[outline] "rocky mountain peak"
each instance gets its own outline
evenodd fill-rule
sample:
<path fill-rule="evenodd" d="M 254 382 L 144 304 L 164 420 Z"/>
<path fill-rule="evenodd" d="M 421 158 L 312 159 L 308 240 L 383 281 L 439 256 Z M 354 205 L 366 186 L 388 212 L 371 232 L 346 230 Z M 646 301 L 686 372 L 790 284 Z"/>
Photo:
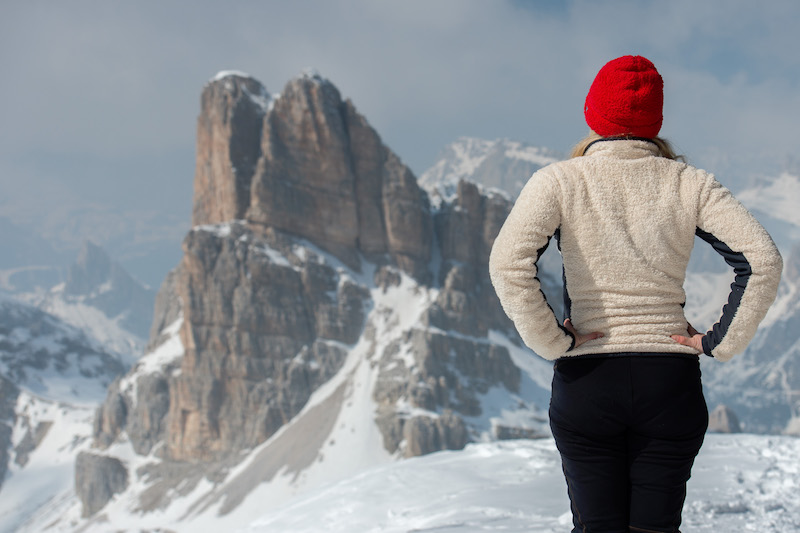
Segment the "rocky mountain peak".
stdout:
<path fill-rule="evenodd" d="M 309 79 L 317 83 L 324 84 L 332 84 L 327 78 L 323 77 L 317 69 L 313 67 L 308 67 L 302 70 L 301 77 Z"/>
<path fill-rule="evenodd" d="M 269 108 L 271 100 L 264 86 L 253 78 L 241 73 L 226 71 L 219 74 L 206 85 L 201 95 L 201 112 L 198 118 L 197 131 L 197 165 L 195 175 L 195 192 L 192 225 L 209 224 L 243 218 L 249 205 L 250 182 L 260 155 L 260 142 L 263 116 Z"/>
<path fill-rule="evenodd" d="M 461 137 L 443 149 L 434 165 L 420 176 L 420 183 L 436 197 L 451 198 L 455 193 L 459 181 L 466 180 L 507 193 L 513 198 L 517 196 L 531 175 L 537 170 L 549 164 L 563 159 L 563 155 L 552 150 L 517 141 L 506 139 L 487 140 L 469 137 Z"/>
<path fill-rule="evenodd" d="M 175 474 L 191 466 L 195 484 L 201 475 L 220 480 L 236 459 L 258 448 L 260 474 L 226 481 L 230 486 L 204 499 L 204 507 L 224 498 L 223 510 L 235 507 L 247 491 L 237 484 L 268 481 L 286 467 L 297 474 L 337 461 L 357 464 L 462 447 L 471 440 L 541 435 L 542 421 L 537 409 L 519 396 L 539 389 L 515 364 L 510 352 L 520 349 L 488 279 L 488 253 L 511 204 L 502 194 L 488 194 L 475 184 L 460 182 L 453 198 L 434 207 L 413 174 L 334 85 L 317 74 L 308 72 L 288 82 L 281 93 L 262 106 L 252 95 L 267 92 L 244 74 L 219 75 L 204 87 L 198 124 L 193 227 L 183 242 L 184 257 L 160 289 L 149 350 L 130 373 L 111 388 L 94 424 L 97 453 L 119 441 L 128 441 L 136 454 L 159 457 L 160 466 L 147 466 L 150 506 L 187 480 Z M 81 495 L 102 494 L 100 499 L 84 497 L 84 508 L 93 512 L 138 473 L 121 474 L 117 462 L 91 458 L 94 475 L 82 478 Z M 369 449 L 355 459 L 348 441 Z"/>
<path fill-rule="evenodd" d="M 98 290 L 102 284 L 108 282 L 112 274 L 112 263 L 107 253 L 100 247 L 90 241 L 85 241 L 78 254 L 77 258 L 69 268 L 64 293 L 70 295 L 87 295 Z"/>
<path fill-rule="evenodd" d="M 337 88 L 318 74 L 307 72 L 288 82 L 281 94 L 266 106 L 254 101 L 251 94 L 267 92 L 252 79 L 237 74 L 216 78 L 203 90 L 201 115 L 198 120 L 197 155 L 193 225 L 216 224 L 234 220 L 245 220 L 263 227 L 271 227 L 305 238 L 335 255 L 348 265 L 357 266 L 359 252 L 372 257 L 388 253 L 401 269 L 418 277 L 425 277 L 430 256 L 430 236 L 431 221 L 427 197 L 420 189 L 411 171 L 383 145 L 379 136 L 349 101 L 343 101 Z"/>
<path fill-rule="evenodd" d="M 143 339 L 148 337 L 152 315 L 153 292 L 136 280 L 118 263 L 112 260 L 104 249 L 90 241 L 85 241 L 75 261 L 69 267 L 67 277 L 62 290 L 56 290 L 50 296 L 50 300 L 62 295 L 66 303 L 71 304 L 81 303 L 98 309 L 110 319 L 119 321 L 119 325 Z M 56 304 L 51 300 L 49 307 L 46 302 L 42 304 L 45 308 L 53 308 Z"/>

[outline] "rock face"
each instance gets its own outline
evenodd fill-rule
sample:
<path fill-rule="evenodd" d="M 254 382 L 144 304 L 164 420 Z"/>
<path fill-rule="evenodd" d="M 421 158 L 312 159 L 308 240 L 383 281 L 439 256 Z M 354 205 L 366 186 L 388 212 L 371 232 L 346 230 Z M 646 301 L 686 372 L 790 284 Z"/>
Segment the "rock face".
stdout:
<path fill-rule="evenodd" d="M 737 433 L 741 432 L 741 429 L 738 418 L 732 409 L 727 406 L 720 404 L 709 414 L 709 422 L 708 431 L 719 433 Z"/>
<path fill-rule="evenodd" d="M 480 416 L 481 407 L 478 395 L 487 393 L 492 386 L 501 386 L 516 393 L 519 385 L 520 373 L 503 347 L 428 331 L 414 330 L 392 344 L 383 352 L 380 371 L 374 397 L 378 407 L 377 422 L 382 434 L 385 448 L 392 454 L 400 450 L 407 457 L 424 454 L 443 449 L 461 449 L 471 438 L 461 416 Z M 410 348 L 413 358 L 413 365 L 398 364 L 398 352 L 402 347 Z M 433 416 L 429 414 L 413 415 L 414 409 L 429 413 L 442 413 Z M 408 403 L 408 413 L 397 407 L 402 403 Z"/>
<path fill-rule="evenodd" d="M 424 279 L 431 251 L 431 217 L 426 195 L 420 189 L 413 174 L 382 143 L 379 137 L 349 101 L 343 102 L 336 87 L 316 74 L 308 74 L 289 82 L 278 100 L 273 100 L 259 83 L 251 78 L 230 76 L 210 84 L 203 93 L 201 114 L 198 124 L 198 151 L 193 218 L 193 225 L 222 223 L 238 219 L 284 231 L 308 239 L 352 266 L 357 265 L 357 251 L 374 258 L 388 253 L 403 270 Z"/>
<path fill-rule="evenodd" d="M 274 261 L 259 243 L 272 244 L 267 250 L 286 248 L 286 256 L 291 257 L 290 241 L 266 234 L 258 238 L 246 224 L 234 224 L 225 234 L 199 230 L 190 232 L 184 243 L 185 255 L 179 274 L 178 295 L 184 306 L 184 326 L 181 330 L 181 339 L 186 351 L 179 376 L 171 382 L 169 400 L 168 451 L 170 458 L 193 461 L 215 459 L 234 450 L 255 446 L 270 436 L 302 408 L 313 390 L 339 370 L 346 353 L 338 344 L 353 344 L 359 336 L 363 323 L 366 294 L 362 288 L 342 278 L 330 268 L 313 261 L 284 264 Z"/>
<path fill-rule="evenodd" d="M 257 80 L 248 77 L 232 76 L 207 85 L 202 95 L 201 110 L 197 126 L 197 160 L 195 178 L 195 194 L 192 221 L 194 225 L 232 220 L 243 219 L 250 203 L 250 189 L 253 175 L 260 153 L 262 121 L 272 98 Z"/>
<path fill-rule="evenodd" d="M 458 183 L 456 197 L 452 203 L 445 203 L 435 215 L 436 235 L 440 250 L 441 264 L 438 275 L 443 289 L 435 305 L 428 312 L 430 324 L 445 330 L 455 330 L 465 334 L 484 336 L 488 329 L 508 329 L 508 322 L 489 280 L 488 259 L 494 239 L 510 211 L 511 203 L 499 194 L 482 194 L 476 185 L 462 180 Z"/>
<path fill-rule="evenodd" d="M 121 492 L 127 485 L 128 474 L 124 466 L 119 460 L 104 456 L 81 452 L 76 459 L 76 476 L 75 483 L 76 491 L 83 504 L 82 514 L 84 517 L 92 515 L 102 508 L 115 494 Z"/>
<path fill-rule="evenodd" d="M 95 421 L 95 447 L 99 453 L 118 439 L 127 439 L 140 456 L 153 453 L 163 461 L 162 473 L 181 470 L 176 465 L 196 464 L 208 471 L 267 441 L 302 412 L 314 393 L 335 376 L 351 376 L 358 361 L 368 361 L 372 425 L 377 425 L 386 451 L 396 456 L 413 456 L 444 449 L 458 449 L 484 434 L 482 398 L 495 389 L 511 397 L 521 389 L 521 375 L 506 346 L 489 341 L 489 331 L 514 331 L 499 304 L 488 278 L 488 256 L 493 241 L 511 206 L 503 195 L 484 193 L 472 184 L 460 183 L 452 200 L 433 206 L 409 169 L 383 143 L 367 122 L 330 82 L 313 73 L 291 80 L 279 96 L 271 96 L 259 82 L 243 75 L 220 76 L 204 88 L 198 127 L 193 227 L 183 242 L 183 259 L 164 282 L 158 296 L 148 352 L 137 367 L 111 387 Z M 346 377 L 324 409 L 345 409 L 355 381 Z M 289 458 L 289 463 L 312 464 L 318 452 L 308 442 L 325 443 L 325 435 L 305 435 L 303 460 Z M 529 429 L 504 427 L 494 437 L 534 435 Z M 293 431 L 280 434 L 274 448 L 284 449 Z M 102 489 L 100 498 L 81 492 L 96 503 L 114 491 Z M 119 479 L 112 483 L 90 482 L 90 487 L 120 486 Z M 169 493 L 168 473 L 157 494 Z M 326 419 L 322 427 L 332 432 L 335 419 Z M 96 510 L 98 505 L 84 500 L 84 509 Z"/>
<path fill-rule="evenodd" d="M 0 487 L 5 477 L 9 461 L 9 450 L 12 444 L 12 429 L 16 418 L 15 411 L 15 406 L 19 391 L 17 387 L 0 373 Z"/>

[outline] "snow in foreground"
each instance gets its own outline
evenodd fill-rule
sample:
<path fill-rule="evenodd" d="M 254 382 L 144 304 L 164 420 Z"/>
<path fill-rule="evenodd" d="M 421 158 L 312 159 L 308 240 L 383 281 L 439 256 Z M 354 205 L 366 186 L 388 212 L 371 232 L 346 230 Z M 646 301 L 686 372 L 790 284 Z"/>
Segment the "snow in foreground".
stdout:
<path fill-rule="evenodd" d="M 571 528 L 571 518 L 557 451 L 551 439 L 533 441 L 509 441 L 469 445 L 464 451 L 443 452 L 395 463 L 363 473 L 346 481 L 313 492 L 255 522 L 239 533 L 291 532 L 296 533 L 393 533 L 446 531 L 451 532 L 566 532 Z M 742 435 L 709 435 L 696 463 L 689 486 L 682 529 L 685 533 L 729 531 L 788 532 L 800 531 L 800 439 L 778 436 Z"/>

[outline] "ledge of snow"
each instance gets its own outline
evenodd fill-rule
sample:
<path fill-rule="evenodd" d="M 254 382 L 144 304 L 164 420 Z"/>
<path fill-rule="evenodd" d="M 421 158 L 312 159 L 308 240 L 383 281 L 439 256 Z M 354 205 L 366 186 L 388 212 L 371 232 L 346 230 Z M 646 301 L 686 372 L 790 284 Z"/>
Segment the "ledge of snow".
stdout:
<path fill-rule="evenodd" d="M 255 79 L 251 75 L 242 71 L 234 70 L 223 70 L 219 72 L 212 78 L 208 81 L 214 82 L 222 80 L 228 77 L 234 76 Z"/>
<path fill-rule="evenodd" d="M 312 67 L 306 67 L 302 72 L 300 77 L 303 79 L 307 79 L 319 84 L 332 84 L 327 78 L 323 77 L 317 69 Z"/>

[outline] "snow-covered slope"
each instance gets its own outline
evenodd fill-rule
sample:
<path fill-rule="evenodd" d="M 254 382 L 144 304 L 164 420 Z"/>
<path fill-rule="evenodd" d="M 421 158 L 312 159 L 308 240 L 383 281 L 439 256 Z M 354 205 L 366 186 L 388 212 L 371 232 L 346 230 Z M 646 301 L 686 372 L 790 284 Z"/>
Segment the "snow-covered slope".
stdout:
<path fill-rule="evenodd" d="M 147 456 L 138 456 L 123 438 L 106 452 L 123 460 L 134 475 L 127 490 L 115 497 L 98 517 L 86 522 L 74 493 L 71 463 L 78 452 L 90 450 L 91 408 L 72 409 L 22 393 L 17 401 L 18 411 L 30 417 L 19 417 L 14 428 L 14 447 L 45 433 L 38 446 L 24 457 L 27 476 L 16 475 L 23 468 L 14 463 L 0 497 L 0 532 L 81 531 L 91 532 L 155 530 L 196 533 L 240 530 L 244 533 L 360 532 L 389 533 L 446 529 L 450 531 L 563 531 L 569 528 L 568 502 L 557 453 L 551 439 L 472 443 L 464 451 L 444 452 L 399 462 L 383 450 L 372 420 L 375 408 L 372 392 L 376 375 L 375 360 L 365 356 L 366 340 L 348 348 L 350 354 L 341 371 L 313 395 L 306 407 L 288 426 L 213 480 L 189 469 L 179 473 L 185 480 L 162 505 L 143 513 L 144 500 L 161 490 L 149 477 L 160 461 L 157 450 Z M 796 493 L 800 484 L 800 440 L 787 437 L 744 435 L 709 435 L 695 467 L 683 516 L 686 531 L 740 531 L 789 532 L 800 527 Z M 522 415 L 516 402 L 544 405 L 550 376 L 550 366 L 495 332 L 489 341 L 505 345 L 524 374 L 518 398 L 496 389 L 483 397 L 488 414 L 478 427 Z M 386 291 L 373 287 L 375 303 L 369 319 L 375 328 L 374 342 L 387 344 L 401 332 L 413 327 L 432 296 L 405 276 L 398 286 Z M 166 341 L 139 361 L 135 371 L 119 385 L 124 391 L 136 386 L 136 377 L 155 372 L 173 372 L 183 352 L 176 322 L 166 329 Z M 307 442 L 307 449 L 297 450 L 297 442 Z M 366 270 L 362 282 L 369 283 L 370 272 Z M 33 518 L 25 511 L 39 509 Z"/>
<path fill-rule="evenodd" d="M 571 515 L 559 458 L 552 439 L 472 444 L 462 451 L 446 451 L 369 470 L 345 481 L 324 487 L 300 498 L 241 529 L 239 533 L 403 533 L 414 531 L 540 533 L 568 531 L 571 527 Z M 764 533 L 786 533 L 800 530 L 800 504 L 796 496 L 800 487 L 800 439 L 747 435 L 709 435 L 694 467 L 683 515 L 683 529 L 688 532 L 753 531 Z"/>
<path fill-rule="evenodd" d="M 19 300 L 26 302 L 58 318 L 64 322 L 84 332 L 89 337 L 95 340 L 107 352 L 115 355 L 126 369 L 130 367 L 143 353 L 147 339 L 131 331 L 124 326 L 124 322 L 127 312 L 110 317 L 100 309 L 88 303 L 85 298 L 64 295 L 62 283 L 46 293 L 33 293 L 17 296 Z"/>
<path fill-rule="evenodd" d="M 81 515 L 75 488 L 75 460 L 80 452 L 91 452 L 94 420 L 97 408 L 105 397 L 111 379 L 125 371 L 114 356 L 104 355 L 117 370 L 107 376 L 63 379 L 61 374 L 38 375 L 33 383 L 58 384 L 64 382 L 76 384 L 74 389 L 66 390 L 64 386 L 59 387 L 46 399 L 22 386 L 15 403 L 10 444 L 9 469 L 4 483 L 0 489 L 0 533 L 10 533 L 18 531 L 43 531 L 51 527 L 53 521 L 60 521 L 60 531 L 71 531 Z M 183 349 L 177 337 L 177 323 L 166 330 L 169 338 L 137 364 L 140 376 L 155 372 L 161 372 L 182 355 Z M 114 452 L 127 458 L 138 457 L 131 451 L 120 445 Z M 41 311 L 25 307 L 13 300 L 6 305 L 45 315 Z M 64 522 L 65 508 L 78 510 L 71 522 Z M 69 325 L 61 325 L 61 329 L 81 339 L 82 334 Z M 124 387 L 135 387 L 135 383 L 123 382 Z M 49 317 L 51 321 L 58 324 L 56 317 Z M 67 370 L 75 374 L 74 365 Z M 35 387 L 36 393 L 41 393 L 41 387 Z M 139 464 L 146 464 L 146 457 Z M 0 334 L 0 342 L 5 339 Z"/>
<path fill-rule="evenodd" d="M 459 180 L 467 180 L 489 188 L 495 188 L 515 197 L 535 170 L 562 159 L 560 155 L 554 151 L 506 139 L 488 140 L 466 137 L 462 137 L 445 148 L 440 154 L 436 163 L 419 177 L 419 182 L 430 193 L 433 200 L 440 198 L 449 199 L 453 197 Z"/>
<path fill-rule="evenodd" d="M 0 483 L 0 532 L 11 532 L 35 510 L 42 517 L 47 517 L 48 510 L 57 503 L 55 499 L 72 490 L 75 453 L 89 446 L 95 409 L 103 399 L 110 383 L 125 370 L 121 363 L 80 330 L 61 321 L 56 317 L 8 297 L 0 297 Z"/>
<path fill-rule="evenodd" d="M 70 403 L 47 400 L 22 390 L 15 403 L 16 419 L 13 425 L 8 472 L 0 490 L 0 533 L 10 533 L 18 531 L 43 531 L 47 524 L 58 516 L 54 512 L 59 510 L 64 501 L 74 497 L 74 463 L 76 454 L 90 448 L 95 405 L 77 405 Z M 24 523 L 35 513 L 38 525 L 31 529 Z"/>
<path fill-rule="evenodd" d="M 366 288 L 371 298 L 363 334 L 353 345 L 336 344 L 348 354 L 340 370 L 313 393 L 302 410 L 266 442 L 240 455 L 232 456 L 224 464 L 182 465 L 163 461 L 160 444 L 145 455 L 137 454 L 129 436 L 122 432 L 106 450 L 87 450 L 122 461 L 129 474 L 128 485 L 96 515 L 86 520 L 73 489 L 62 489 L 46 518 L 59 517 L 52 531 L 118 531 L 161 528 L 178 531 L 219 531 L 247 525 L 269 509 L 278 509 L 292 498 L 322 485 L 339 482 L 365 470 L 398 461 L 405 449 L 402 443 L 396 453 L 388 452 L 376 421 L 379 408 L 378 382 L 393 368 L 414 372 L 420 363 L 414 347 L 415 332 L 432 330 L 424 316 L 439 294 L 439 288 L 422 285 L 404 273 L 396 271 L 397 283 L 381 286 L 376 283 L 376 266 L 365 261 L 355 270 L 308 242 L 300 240 L 291 246 L 293 256 L 332 267 L 340 278 Z M 546 361 L 535 359 L 511 339 L 496 331 L 485 337 L 439 331 L 463 341 L 505 348 L 521 371 L 519 387 L 513 391 L 500 384 L 472 391 L 461 390 L 462 399 L 474 394 L 480 406 L 480 416 L 464 417 L 470 437 L 479 441 L 495 440 L 500 433 L 515 430 L 547 436 L 546 415 L 540 407 L 546 403 L 551 369 Z M 178 334 L 181 324 L 179 319 L 164 330 L 161 344 L 141 358 L 117 387 L 130 404 L 140 398 L 136 389 L 150 376 L 172 376 L 179 372 L 184 349 Z M 403 398 L 396 404 L 401 416 L 439 418 L 444 412 L 414 407 Z M 273 263 L 292 269 L 292 260 L 284 250 L 266 247 L 260 242 L 259 249 Z M 221 226 L 195 228 L 226 238 L 231 233 Z M 29 520 L 21 531 L 36 531 L 46 524 L 37 517 Z M 464 387 L 469 381 L 467 374 L 459 374 Z"/>
<path fill-rule="evenodd" d="M 123 365 L 114 357 L 105 352 L 98 343 L 90 339 L 81 331 L 61 321 L 54 316 L 7 297 L 0 297 L 0 373 L 20 388 L 47 400 L 84 405 L 96 405 L 105 395 L 105 390 L 114 378 L 125 370 Z"/>
<path fill-rule="evenodd" d="M 0 498 L 0 521 L 11 531 L 231 531 L 398 531 L 450 529 L 456 531 L 560 531 L 567 529 L 566 500 L 556 452 L 549 438 L 532 441 L 495 441 L 506 428 L 519 428 L 547 436 L 546 408 L 552 367 L 519 345 L 516 339 L 494 330 L 483 336 L 431 327 L 426 314 L 443 290 L 443 286 L 427 286 L 392 268 L 381 274 L 397 281 L 379 284 L 376 265 L 363 260 L 360 269 L 349 267 L 307 241 L 298 239 L 288 249 L 262 246 L 258 250 L 272 265 L 300 271 L 307 260 L 317 261 L 319 268 L 332 268 L 337 285 L 354 284 L 369 293 L 363 334 L 352 345 L 321 338 L 320 342 L 347 354 L 339 371 L 311 395 L 304 408 L 265 442 L 214 464 L 165 462 L 163 440 L 145 453 L 137 451 L 130 434 L 115 435 L 108 449 L 93 448 L 89 440 L 93 432 L 88 410 L 46 402 L 23 391 L 17 399 L 18 408 L 40 413 L 26 422 L 20 415 L 13 426 L 13 458 L 24 456 L 26 473 L 53 477 L 46 490 L 33 475 L 24 478 L 13 464 L 9 469 L 15 498 Z M 412 372 L 421 365 L 413 337 L 421 333 L 448 337 L 483 347 L 502 347 L 520 370 L 519 388 L 512 390 L 499 384 L 471 389 L 480 407 L 480 415 L 463 417 L 472 443 L 464 451 L 440 453 L 419 460 L 399 461 L 406 443 L 390 454 L 375 420 L 380 407 L 375 388 L 394 368 Z M 765 531 L 788 531 L 798 507 L 787 495 L 797 488 L 800 453 L 794 439 L 750 436 L 710 437 L 696 468 L 692 485 L 704 489 L 687 500 L 686 523 L 699 531 L 710 531 L 711 523 L 734 531 L 767 524 Z M 463 139 L 451 147 L 454 157 L 425 174 L 429 188 L 443 201 L 451 200 L 458 180 L 525 164 L 525 170 L 499 174 L 528 177 L 535 168 L 556 160 L 549 152 L 506 141 Z M 121 461 L 128 473 L 127 484 L 98 514 L 86 519 L 73 485 L 74 473 L 65 467 L 80 451 Z M 166 383 L 180 375 L 184 348 L 179 334 L 182 317 L 162 329 L 160 340 L 116 386 L 129 407 L 138 401 L 143 386 L 156 380 Z M 730 284 L 726 274 L 701 270 L 687 280 L 687 314 L 699 327 L 716 317 Z M 720 390 L 726 387 L 747 403 L 763 391 L 764 374 L 754 370 L 759 360 L 750 358 L 741 367 L 718 365 L 704 369 L 708 383 Z M 404 418 L 422 417 L 435 421 L 446 416 L 442 408 L 420 409 L 401 397 L 392 407 Z M 794 285 L 785 289 L 778 307 L 796 317 Z M 561 274 L 555 260 L 547 274 L 548 297 L 559 298 L 553 283 Z M 193 229 L 229 237 L 233 228 L 223 224 Z M 474 384 L 459 372 L 454 356 L 448 363 L 463 389 Z M 770 367 L 779 386 L 788 366 Z M 61 308 L 66 315 L 78 316 L 82 310 L 75 306 Z M 768 319 L 767 326 L 778 326 L 784 319 L 777 315 Z M 26 455 L 24 443 L 39 440 L 39 445 Z M 788 465 L 778 464 L 777 456 L 788 457 Z M 408 381 L 410 375 L 400 372 L 396 379 Z M 455 404 L 461 391 L 448 393 Z M 441 266 L 434 257 L 432 271 Z M 103 295 L 102 283 L 95 295 Z"/>
<path fill-rule="evenodd" d="M 800 211 L 797 207 L 797 203 L 800 198 L 800 176 L 796 173 L 784 172 L 776 177 L 760 179 L 755 185 L 737 193 L 737 198 L 756 214 L 759 219 L 767 228 L 780 246 L 786 246 L 800 241 Z"/>
<path fill-rule="evenodd" d="M 0 430 L 0 532 L 15 531 L 33 512 L 46 521 L 65 495 L 74 494 L 74 465 L 77 454 L 90 446 L 95 412 L 105 397 L 108 388 L 115 378 L 125 372 L 141 353 L 145 343 L 141 330 L 133 333 L 131 326 L 149 321 L 152 311 L 152 295 L 111 262 L 101 249 L 87 244 L 64 282 L 49 290 L 42 290 L 41 285 L 29 292 L 9 282 L 11 275 L 2 286 L 12 293 L 0 297 L 0 404 L 0 421 L 4 423 Z"/>
<path fill-rule="evenodd" d="M 130 367 L 143 353 L 152 319 L 154 292 L 134 279 L 100 247 L 87 241 L 65 275 L 65 281 L 57 284 L 46 290 L 26 291 L 15 291 L 14 297 L 32 306 L 42 310 L 81 330 L 90 338 L 94 339 L 107 352 L 115 355 L 126 368 Z"/>

